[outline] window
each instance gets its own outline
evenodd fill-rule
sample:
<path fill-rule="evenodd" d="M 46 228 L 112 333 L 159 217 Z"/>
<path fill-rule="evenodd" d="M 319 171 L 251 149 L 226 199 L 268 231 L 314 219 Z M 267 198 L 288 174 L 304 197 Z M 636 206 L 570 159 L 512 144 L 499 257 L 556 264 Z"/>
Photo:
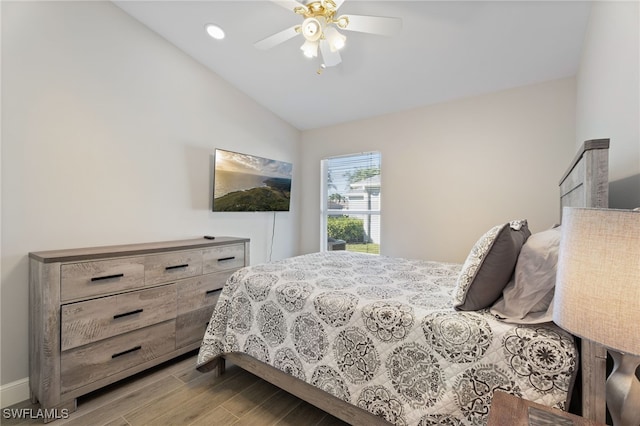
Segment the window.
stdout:
<path fill-rule="evenodd" d="M 322 175 L 321 250 L 344 250 L 380 254 L 381 161 L 380 152 L 371 152 L 338 157 L 333 157 L 322 160 Z"/>

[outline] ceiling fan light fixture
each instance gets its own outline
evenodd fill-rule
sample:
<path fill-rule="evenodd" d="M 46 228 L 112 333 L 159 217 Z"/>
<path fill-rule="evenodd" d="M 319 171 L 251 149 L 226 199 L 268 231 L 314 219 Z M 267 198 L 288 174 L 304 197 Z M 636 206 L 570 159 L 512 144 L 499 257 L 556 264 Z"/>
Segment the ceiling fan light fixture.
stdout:
<path fill-rule="evenodd" d="M 221 27 L 211 23 L 205 25 L 205 29 L 208 34 L 213 38 L 217 40 L 222 40 L 225 36 L 225 34 Z"/>
<path fill-rule="evenodd" d="M 331 51 L 334 52 L 340 50 L 345 47 L 346 36 L 340 33 L 337 29 L 332 26 L 328 26 L 324 31 L 325 37 L 329 44 Z"/>
<path fill-rule="evenodd" d="M 302 24 L 301 29 L 302 33 L 304 37 L 307 41 L 315 42 L 315 41 L 319 40 L 322 35 L 322 26 L 319 20 L 313 17 L 305 19 Z"/>
<path fill-rule="evenodd" d="M 304 44 L 301 46 L 301 50 L 302 50 L 304 55 L 309 58 L 313 58 L 318 56 L 318 42 L 316 41 L 312 41 L 306 40 Z"/>
<path fill-rule="evenodd" d="M 400 18 L 360 15 L 346 15 L 336 16 L 338 10 L 345 0 L 270 0 L 277 3 L 302 17 L 301 24 L 291 26 L 255 43 L 256 48 L 266 50 L 299 35 L 304 37 L 304 44 L 300 47 L 306 57 L 310 58 L 321 57 L 321 65 L 318 74 L 326 67 L 333 67 L 341 63 L 342 59 L 339 51 L 345 47 L 347 37 L 342 34 L 341 30 L 392 36 L 397 34 L 403 25 Z"/>

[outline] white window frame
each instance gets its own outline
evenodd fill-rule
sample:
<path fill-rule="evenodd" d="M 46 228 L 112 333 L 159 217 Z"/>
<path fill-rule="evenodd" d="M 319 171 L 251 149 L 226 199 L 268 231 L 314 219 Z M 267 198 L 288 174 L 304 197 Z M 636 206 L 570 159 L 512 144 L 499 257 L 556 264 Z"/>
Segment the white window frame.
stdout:
<path fill-rule="evenodd" d="M 328 235 L 327 231 L 328 217 L 332 215 L 344 215 L 346 211 L 337 209 L 328 209 L 328 173 L 329 169 L 328 164 L 331 159 L 343 158 L 371 154 L 378 154 L 380 163 L 380 169 L 382 172 L 382 160 L 380 151 L 369 151 L 364 152 L 328 157 L 321 160 L 320 175 L 321 186 L 320 197 L 320 251 L 327 251 L 328 247 Z M 358 215 L 377 215 L 380 219 L 380 229 L 381 227 L 381 208 L 370 210 L 348 210 L 349 214 Z M 382 200 L 381 189 L 379 207 L 381 207 Z M 382 247 L 381 235 L 379 246 Z"/>

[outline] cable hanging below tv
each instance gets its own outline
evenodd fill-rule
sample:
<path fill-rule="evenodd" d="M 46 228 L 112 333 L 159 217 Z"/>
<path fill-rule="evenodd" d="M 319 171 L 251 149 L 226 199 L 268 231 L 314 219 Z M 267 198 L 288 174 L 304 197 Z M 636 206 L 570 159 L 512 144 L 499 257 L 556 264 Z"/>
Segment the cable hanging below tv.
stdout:
<path fill-rule="evenodd" d="M 292 178 L 292 164 L 287 162 L 269 159 L 220 149 L 216 149 L 214 159 L 213 196 L 212 211 L 217 212 L 257 212 L 290 211 L 291 182 Z"/>

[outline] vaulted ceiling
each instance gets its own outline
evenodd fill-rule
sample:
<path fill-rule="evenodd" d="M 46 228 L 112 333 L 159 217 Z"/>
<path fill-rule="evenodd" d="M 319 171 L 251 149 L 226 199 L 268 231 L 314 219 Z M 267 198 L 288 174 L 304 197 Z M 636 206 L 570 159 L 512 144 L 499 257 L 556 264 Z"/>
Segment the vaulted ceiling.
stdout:
<path fill-rule="evenodd" d="M 392 37 L 345 31 L 346 47 L 341 51 L 342 63 L 317 74 L 321 60 L 305 58 L 300 50 L 303 40 L 299 35 L 267 51 L 255 48 L 255 42 L 302 21 L 301 17 L 270 1 L 165 1 L 113 1 L 116 5 L 268 109 L 300 130 L 316 128 L 544 81 L 572 76 L 577 73 L 591 3 L 576 1 L 406 1 L 346 0 L 338 13 L 398 17 L 404 22 L 400 34 Z M 224 29 L 226 36 L 223 40 L 214 40 L 207 35 L 204 28 L 207 23 L 215 23 Z"/>

